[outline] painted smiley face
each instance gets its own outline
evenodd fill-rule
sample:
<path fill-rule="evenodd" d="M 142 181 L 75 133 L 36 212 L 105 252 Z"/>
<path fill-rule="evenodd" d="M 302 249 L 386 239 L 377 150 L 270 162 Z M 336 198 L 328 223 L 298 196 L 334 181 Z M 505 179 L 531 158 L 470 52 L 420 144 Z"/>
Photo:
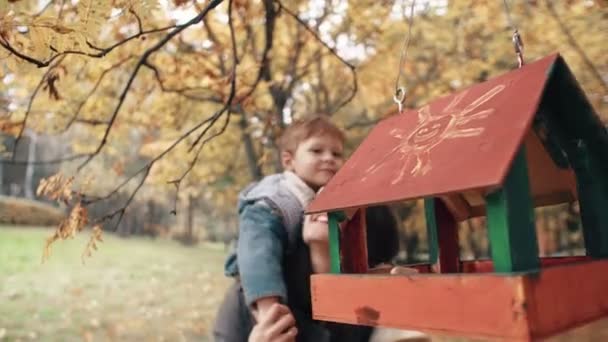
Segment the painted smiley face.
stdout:
<path fill-rule="evenodd" d="M 417 147 L 418 148 L 427 146 L 432 144 L 440 140 L 442 135 L 450 126 L 454 116 L 448 115 L 427 121 L 420 126 L 412 133 L 408 139 L 408 144 L 413 147 Z"/>

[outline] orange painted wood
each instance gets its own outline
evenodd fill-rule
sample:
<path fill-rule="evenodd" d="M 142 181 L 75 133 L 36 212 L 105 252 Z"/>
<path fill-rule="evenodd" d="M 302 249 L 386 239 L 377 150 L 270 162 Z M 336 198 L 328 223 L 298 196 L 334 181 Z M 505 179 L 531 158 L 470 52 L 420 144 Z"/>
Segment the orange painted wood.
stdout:
<path fill-rule="evenodd" d="M 342 267 L 342 273 L 366 273 L 368 269 L 368 257 L 366 239 L 366 221 L 365 208 L 358 209 L 353 217 L 348 221 L 346 223 L 341 230 L 340 239 L 340 248 Z"/>
<path fill-rule="evenodd" d="M 597 260 L 545 268 L 539 273 L 530 273 L 510 276 L 493 274 L 469 274 L 390 276 L 384 275 L 313 275 L 311 283 L 312 291 L 313 315 L 315 319 L 347 323 L 420 330 L 432 333 L 493 339 L 524 340 L 547 337 L 584 324 L 608 315 L 608 260 Z"/>
<path fill-rule="evenodd" d="M 523 311 L 523 280 L 521 276 L 509 277 L 494 275 L 459 275 L 455 274 L 439 275 L 390 276 L 382 275 L 365 276 L 361 275 L 341 275 L 312 275 L 311 282 L 312 305 L 314 319 L 363 325 L 380 326 L 418 330 L 434 333 L 481 337 L 496 337 L 525 338 L 529 329 L 526 317 L 514 314 Z"/>
<path fill-rule="evenodd" d="M 435 200 L 435 212 L 439 249 L 439 269 L 441 273 L 455 273 L 459 271 L 460 262 L 459 257 L 459 253 L 458 224 L 450 211 L 443 201 L 437 197 Z"/>
<path fill-rule="evenodd" d="M 563 58 L 554 54 L 497 77 L 435 100 L 420 108 L 391 116 L 378 123 L 354 153 L 307 209 L 308 212 L 322 212 L 436 196 L 477 189 L 481 190 L 501 186 L 513 159 L 531 126 L 532 120 L 537 111 L 552 66 L 557 63 L 564 64 Z"/>

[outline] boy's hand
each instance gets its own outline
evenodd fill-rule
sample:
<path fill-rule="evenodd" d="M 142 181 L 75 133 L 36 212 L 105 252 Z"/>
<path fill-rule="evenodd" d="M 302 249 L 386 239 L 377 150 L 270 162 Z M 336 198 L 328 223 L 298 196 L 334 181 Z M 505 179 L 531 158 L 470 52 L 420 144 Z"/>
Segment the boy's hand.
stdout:
<path fill-rule="evenodd" d="M 257 322 L 250 334 L 247 342 L 294 342 L 297 334 L 297 329 L 295 325 L 295 320 L 288 307 L 277 302 L 275 302 L 266 310 L 262 311 L 258 311 Z"/>
<path fill-rule="evenodd" d="M 328 218 L 326 213 L 319 214 L 305 215 L 302 231 L 303 240 L 307 243 L 314 242 L 325 242 L 329 241 Z"/>

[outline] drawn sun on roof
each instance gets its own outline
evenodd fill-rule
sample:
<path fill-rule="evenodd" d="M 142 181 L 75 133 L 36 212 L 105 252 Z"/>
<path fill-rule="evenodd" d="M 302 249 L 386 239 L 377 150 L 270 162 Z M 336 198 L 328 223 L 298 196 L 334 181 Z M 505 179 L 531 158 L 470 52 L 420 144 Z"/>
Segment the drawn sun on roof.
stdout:
<path fill-rule="evenodd" d="M 418 124 L 411 133 L 399 128 L 391 130 L 390 135 L 401 140 L 396 146 L 384 155 L 381 159 L 366 170 L 363 181 L 380 169 L 396 153 L 403 162 L 391 184 L 395 184 L 402 181 L 407 171 L 413 176 L 422 176 L 432 169 L 430 154 L 432 149 L 447 139 L 475 137 L 481 135 L 485 127 L 466 127 L 471 121 L 484 119 L 494 113 L 494 108 L 485 109 L 477 111 L 479 107 L 505 89 L 505 85 L 497 85 L 462 109 L 459 105 L 468 91 L 463 92 L 454 97 L 450 103 L 438 114 L 432 114 L 429 104 L 418 110 Z M 414 159 L 416 163 L 412 166 Z"/>

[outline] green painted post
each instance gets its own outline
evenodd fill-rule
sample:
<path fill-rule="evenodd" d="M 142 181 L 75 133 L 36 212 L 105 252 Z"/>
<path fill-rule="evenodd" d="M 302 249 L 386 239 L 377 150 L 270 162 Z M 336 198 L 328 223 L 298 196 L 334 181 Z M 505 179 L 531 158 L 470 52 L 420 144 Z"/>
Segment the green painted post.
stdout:
<path fill-rule="evenodd" d="M 540 267 L 533 206 L 531 197 L 525 153 L 525 148 L 522 146 L 515 159 L 501 189 L 486 196 L 488 232 L 495 272 L 512 272 L 536 269 Z"/>
<path fill-rule="evenodd" d="M 341 274 L 340 245 L 340 232 L 339 223 L 345 219 L 346 217 L 343 212 L 339 211 L 337 212 L 331 212 L 328 214 L 329 228 L 329 237 L 330 259 L 330 270 L 332 274 Z"/>
<path fill-rule="evenodd" d="M 568 153 L 571 163 L 576 175 L 578 196 L 580 208 L 580 214 L 583 227 L 583 233 L 587 255 L 596 258 L 603 258 L 608 257 L 608 191 L 606 185 L 608 175 L 602 175 L 601 168 L 597 166 L 597 162 L 589 152 L 586 144 L 581 141 L 575 146 L 570 146 Z"/>
<path fill-rule="evenodd" d="M 436 217 L 435 212 L 435 198 L 426 198 L 424 200 L 425 214 L 427 230 L 427 234 L 429 253 L 429 262 L 431 265 L 438 263 L 438 233 Z"/>

